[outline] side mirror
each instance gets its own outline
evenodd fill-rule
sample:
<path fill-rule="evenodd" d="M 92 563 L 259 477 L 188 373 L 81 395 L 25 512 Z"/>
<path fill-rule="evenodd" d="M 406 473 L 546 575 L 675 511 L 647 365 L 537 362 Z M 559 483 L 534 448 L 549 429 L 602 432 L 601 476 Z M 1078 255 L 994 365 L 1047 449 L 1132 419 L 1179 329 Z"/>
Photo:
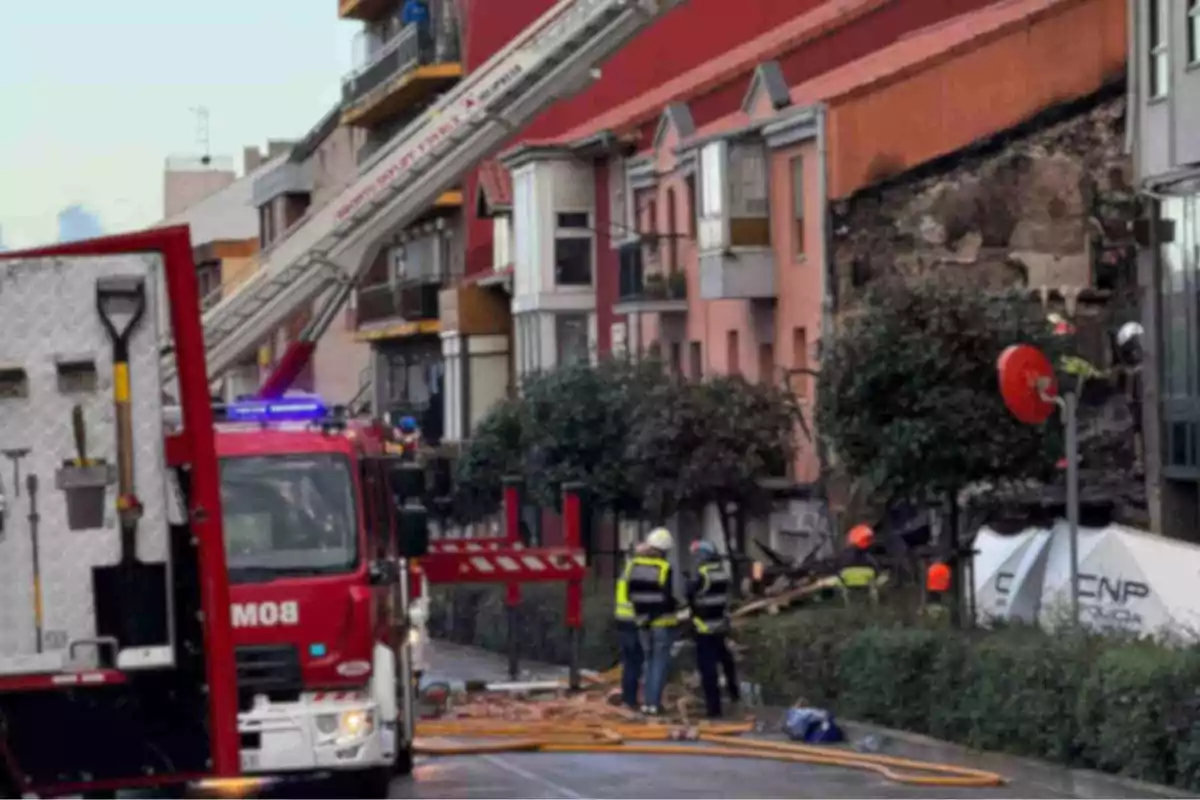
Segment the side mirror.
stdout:
<path fill-rule="evenodd" d="M 400 506 L 397 513 L 398 531 L 397 551 L 404 558 L 419 558 L 425 556 L 429 549 L 429 515 L 425 507 L 414 502 L 410 502 Z"/>
<path fill-rule="evenodd" d="M 395 563 L 388 560 L 381 560 L 377 559 L 370 562 L 368 568 L 368 580 L 370 585 L 377 586 L 391 585 L 399 582 L 399 572 Z"/>

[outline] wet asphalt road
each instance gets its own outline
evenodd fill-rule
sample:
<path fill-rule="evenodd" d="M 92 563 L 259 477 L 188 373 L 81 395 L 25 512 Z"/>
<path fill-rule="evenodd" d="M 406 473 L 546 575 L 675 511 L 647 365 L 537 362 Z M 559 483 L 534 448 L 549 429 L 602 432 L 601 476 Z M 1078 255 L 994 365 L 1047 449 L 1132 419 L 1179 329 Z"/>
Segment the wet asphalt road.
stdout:
<path fill-rule="evenodd" d="M 775 797 L 852 798 L 964 797 L 981 798 L 1020 797 L 1024 798 L 1072 796 L 1035 783 L 1018 779 L 1002 789 L 940 789 L 896 784 L 872 773 L 845 769 L 768 761 L 671 756 L 630 756 L 532 753 L 420 759 L 412 776 L 392 782 L 391 797 L 402 798 L 764 798 Z M 477 650 L 439 643 L 431 661 L 430 679 L 454 680 L 506 680 L 503 658 Z M 531 677 L 549 677 L 558 671 L 534 666 Z"/>

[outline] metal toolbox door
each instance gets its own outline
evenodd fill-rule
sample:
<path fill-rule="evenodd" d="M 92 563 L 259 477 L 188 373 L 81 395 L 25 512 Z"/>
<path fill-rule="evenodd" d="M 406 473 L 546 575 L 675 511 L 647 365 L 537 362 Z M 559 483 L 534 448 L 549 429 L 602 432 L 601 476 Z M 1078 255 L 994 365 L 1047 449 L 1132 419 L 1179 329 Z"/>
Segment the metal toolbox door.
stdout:
<path fill-rule="evenodd" d="M 4 498 L 3 531 L 0 535 L 0 676 L 64 670 L 70 643 L 97 638 L 93 568 L 117 565 L 121 560 L 115 472 L 117 444 L 113 390 L 113 349 L 97 308 L 97 279 L 125 276 L 144 283 L 147 309 L 128 339 L 134 483 L 143 511 L 137 527 L 136 552 L 141 563 L 164 565 L 161 634 L 120 651 L 115 666 L 128 669 L 173 666 L 168 517 L 169 485 L 165 468 L 159 342 L 162 265 L 158 254 L 0 259 L 0 484 Z M 81 666 L 95 666 L 95 647 L 76 647 Z M 86 454 L 77 452 L 76 420 L 86 434 Z"/>

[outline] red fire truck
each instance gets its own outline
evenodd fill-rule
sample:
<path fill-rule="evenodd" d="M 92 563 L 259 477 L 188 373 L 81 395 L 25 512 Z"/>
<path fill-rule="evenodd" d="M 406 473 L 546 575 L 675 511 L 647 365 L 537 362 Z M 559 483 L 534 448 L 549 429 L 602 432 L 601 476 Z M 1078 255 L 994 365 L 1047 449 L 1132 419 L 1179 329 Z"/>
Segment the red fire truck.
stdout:
<path fill-rule="evenodd" d="M 217 409 L 217 443 L 238 684 L 242 771 L 248 774 L 307 776 L 327 772 L 348 782 L 344 790 L 356 796 L 385 796 L 391 777 L 411 771 L 416 673 L 416 643 L 423 639 L 422 620 L 410 617 L 422 585 L 413 562 L 428 546 L 424 472 L 420 466 L 388 452 L 389 432 L 382 424 L 354 422 L 315 398 L 290 396 L 277 400 L 244 401 Z"/>

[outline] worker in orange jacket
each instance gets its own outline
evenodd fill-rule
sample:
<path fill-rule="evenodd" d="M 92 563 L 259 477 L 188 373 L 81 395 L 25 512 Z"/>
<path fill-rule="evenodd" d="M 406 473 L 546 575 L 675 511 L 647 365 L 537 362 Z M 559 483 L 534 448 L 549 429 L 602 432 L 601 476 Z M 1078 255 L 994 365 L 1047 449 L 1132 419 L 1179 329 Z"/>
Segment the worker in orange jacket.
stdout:
<path fill-rule="evenodd" d="M 939 561 L 932 564 L 928 567 L 926 574 L 926 595 L 925 612 L 931 616 L 938 617 L 945 613 L 948 592 L 950 591 L 952 579 L 952 572 L 948 564 Z"/>

